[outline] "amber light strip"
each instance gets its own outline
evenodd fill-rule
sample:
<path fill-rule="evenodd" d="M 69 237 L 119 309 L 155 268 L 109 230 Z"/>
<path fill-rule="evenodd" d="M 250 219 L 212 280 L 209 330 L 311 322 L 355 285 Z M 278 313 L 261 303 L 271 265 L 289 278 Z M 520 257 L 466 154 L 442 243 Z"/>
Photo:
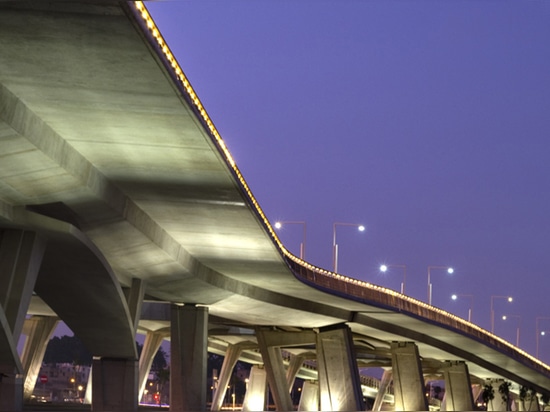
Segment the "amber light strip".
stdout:
<path fill-rule="evenodd" d="M 517 352 L 550 372 L 550 367 L 536 358 L 505 340 L 466 320 L 450 313 L 389 289 L 356 279 L 325 270 L 310 264 L 290 253 L 283 245 L 250 189 L 223 140 L 190 83 L 185 75 L 142 1 L 135 1 L 134 4 L 151 34 L 157 42 L 165 57 L 172 68 L 177 79 L 178 79 L 204 121 L 225 159 L 232 169 L 266 227 L 279 248 L 285 256 L 303 267 L 312 271 L 317 274 L 393 296 L 423 308 L 435 314 L 444 316 L 450 321 L 457 322 L 482 334 Z"/>

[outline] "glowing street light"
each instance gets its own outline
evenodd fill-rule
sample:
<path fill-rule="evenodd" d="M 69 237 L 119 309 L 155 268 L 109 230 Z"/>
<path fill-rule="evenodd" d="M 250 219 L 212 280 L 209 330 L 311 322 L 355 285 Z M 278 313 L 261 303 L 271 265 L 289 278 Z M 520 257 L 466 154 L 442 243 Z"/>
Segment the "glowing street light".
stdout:
<path fill-rule="evenodd" d="M 491 318 L 491 333 L 494 333 L 494 300 L 495 298 L 506 299 L 509 303 L 513 302 L 513 297 L 509 296 L 498 296 L 494 295 L 492 296 L 491 297 L 491 314 L 490 312 Z"/>
<path fill-rule="evenodd" d="M 519 349 L 520 332 L 521 320 L 521 316 L 519 315 L 503 315 L 502 318 L 502 320 L 506 320 L 509 318 L 514 318 L 518 319 L 516 331 L 516 345 Z"/>
<path fill-rule="evenodd" d="M 336 230 L 337 226 L 350 226 L 355 227 L 361 232 L 365 231 L 365 226 L 361 224 L 346 223 L 336 222 L 337 223 L 333 223 L 333 264 L 334 272 L 337 273 L 338 269 L 338 245 L 336 241 Z"/>
<path fill-rule="evenodd" d="M 441 269 L 446 270 L 448 274 L 450 274 L 454 273 L 454 269 L 452 267 L 446 266 L 428 266 L 428 284 L 427 282 L 428 290 L 428 304 L 431 305 L 432 303 L 432 294 L 431 273 L 431 269 Z"/>
<path fill-rule="evenodd" d="M 536 317 L 536 358 L 539 358 L 539 337 L 541 336 L 545 336 L 545 332 L 547 331 L 540 331 L 539 325 L 539 321 L 542 320 L 550 320 L 550 317 Z"/>
<path fill-rule="evenodd" d="M 381 272 L 387 272 L 390 267 L 395 267 L 404 269 L 403 270 L 403 280 L 401 284 L 401 294 L 404 294 L 406 278 L 406 265 L 385 264 L 384 264 L 382 264 L 379 268 Z"/>
<path fill-rule="evenodd" d="M 468 322 L 471 322 L 473 306 L 473 301 L 474 295 L 468 294 L 465 295 L 461 294 L 453 294 L 451 297 L 452 300 L 457 300 L 459 296 L 460 297 L 466 297 L 470 298 L 470 304 L 468 312 Z"/>
<path fill-rule="evenodd" d="M 300 244 L 300 259 L 305 259 L 305 255 L 306 235 L 306 222 L 304 221 L 278 221 L 273 225 L 277 229 L 281 229 L 284 225 L 289 224 L 298 224 L 303 226 L 303 230 L 302 241 Z"/>

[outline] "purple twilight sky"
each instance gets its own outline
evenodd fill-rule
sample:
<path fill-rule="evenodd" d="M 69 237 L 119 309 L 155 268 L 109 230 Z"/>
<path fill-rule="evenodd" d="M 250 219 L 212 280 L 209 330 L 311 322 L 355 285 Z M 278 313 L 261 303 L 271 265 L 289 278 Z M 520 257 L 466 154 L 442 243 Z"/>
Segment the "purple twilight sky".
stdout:
<path fill-rule="evenodd" d="M 534 354 L 536 317 L 542 330 L 550 329 L 550 1 L 496 1 L 238 0 L 226 1 L 192 0 L 146 3 L 149 10 L 227 144 L 269 220 L 303 221 L 307 223 L 306 260 L 323 268 L 332 269 L 333 222 L 362 223 L 368 228 L 361 234 L 354 227 L 338 226 L 339 272 L 399 291 L 404 271 L 396 267 L 382 275 L 377 268 L 382 263 L 407 265 L 406 294 L 426 302 L 428 266 L 454 266 L 453 276 L 438 268 L 431 271 L 434 305 L 466 318 L 472 299 L 464 297 L 452 302 L 451 294 L 473 295 L 472 321 L 490 330 L 491 296 L 513 295 L 514 303 L 494 297 L 495 333 L 514 343 L 520 325 L 520 347 Z M 289 249 L 298 255 L 302 232 L 301 225 L 286 225 L 279 234 Z M 550 335 L 540 339 L 541 360 L 550 363 Z M 521 316 L 502 322 L 502 314 Z"/>

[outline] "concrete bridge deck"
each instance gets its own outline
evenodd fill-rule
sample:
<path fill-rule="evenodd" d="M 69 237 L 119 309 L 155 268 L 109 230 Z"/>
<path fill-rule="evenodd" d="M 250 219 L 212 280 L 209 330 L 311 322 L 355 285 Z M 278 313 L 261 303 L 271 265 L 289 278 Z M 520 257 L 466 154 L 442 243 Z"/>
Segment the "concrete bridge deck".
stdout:
<path fill-rule="evenodd" d="M 403 295 L 316 268 L 289 254 L 279 241 L 201 103 L 143 5 L 138 2 L 88 1 L 30 2 L 0 2 L 0 196 L 1 264 L 11 269 L 0 281 L 6 286 L 1 302 L 0 365 L 11 365 L 21 374 L 24 368 L 14 349 L 26 314 L 56 316 L 62 319 L 99 359 L 136 359 L 134 331 L 157 332 L 166 329 L 168 319 L 139 318 L 142 301 L 208 308 L 210 336 L 228 346 L 248 340 L 258 345 L 257 336 L 230 335 L 229 329 L 268 327 L 283 332 L 313 331 L 345 323 L 351 330 L 359 366 L 391 366 L 391 342 L 414 342 L 425 365 L 433 364 L 434 374 L 444 361 L 467 362 L 470 374 L 479 379 L 503 379 L 534 388 L 539 393 L 550 393 L 550 370 L 547 365 L 475 325 Z M 311 345 L 305 344 L 293 349 L 297 354 Z"/>

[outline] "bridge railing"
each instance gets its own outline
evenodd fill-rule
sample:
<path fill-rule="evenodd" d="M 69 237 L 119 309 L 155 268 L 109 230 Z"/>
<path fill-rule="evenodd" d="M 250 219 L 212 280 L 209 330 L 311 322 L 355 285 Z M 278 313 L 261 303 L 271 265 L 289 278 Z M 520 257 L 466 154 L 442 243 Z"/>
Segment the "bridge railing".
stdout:
<path fill-rule="evenodd" d="M 433 324 L 437 324 L 450 330 L 470 337 L 489 346 L 526 365 L 550 377 L 550 367 L 536 358 L 505 340 L 462 318 L 438 308 L 390 289 L 339 274 L 316 267 L 300 259 L 284 250 L 287 262 L 291 270 L 298 279 L 314 288 L 322 290 L 328 293 L 382 308 L 400 312 L 419 319 L 428 320 Z"/>

